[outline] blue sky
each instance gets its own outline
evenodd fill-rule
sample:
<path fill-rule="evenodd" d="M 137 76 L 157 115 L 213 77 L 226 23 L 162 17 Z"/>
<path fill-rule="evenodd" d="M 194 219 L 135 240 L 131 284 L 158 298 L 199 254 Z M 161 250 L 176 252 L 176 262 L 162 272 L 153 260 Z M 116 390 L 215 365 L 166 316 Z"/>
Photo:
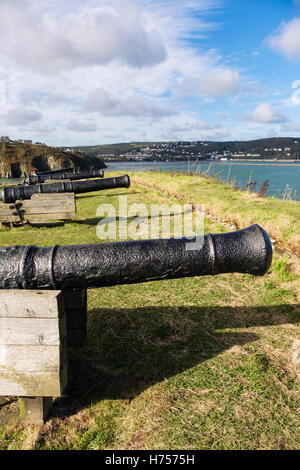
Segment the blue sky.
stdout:
<path fill-rule="evenodd" d="M 244 140 L 277 136 L 300 136 L 300 0 L 72 0 L 0 0 L 1 29 L 0 34 L 0 117 L 1 135 L 8 135 L 12 138 L 30 138 L 53 145 L 88 145 L 113 142 L 177 140 Z"/>

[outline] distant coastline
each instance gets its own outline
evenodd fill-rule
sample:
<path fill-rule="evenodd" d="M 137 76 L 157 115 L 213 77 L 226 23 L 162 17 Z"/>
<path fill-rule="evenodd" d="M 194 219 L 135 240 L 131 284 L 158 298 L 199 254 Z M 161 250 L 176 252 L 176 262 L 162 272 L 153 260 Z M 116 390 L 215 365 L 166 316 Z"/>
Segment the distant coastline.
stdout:
<path fill-rule="evenodd" d="M 300 201 L 300 162 L 287 164 L 284 162 L 275 161 L 268 163 L 258 162 L 219 161 L 204 160 L 196 163 L 191 161 L 188 164 L 187 160 L 179 162 L 170 161 L 142 162 L 126 161 L 116 162 L 107 162 L 107 171 L 128 172 L 150 171 L 157 172 L 168 172 L 202 175 L 216 178 L 226 183 L 233 184 L 243 189 L 251 182 L 251 189 L 255 188 L 258 190 L 268 180 L 268 186 L 267 195 L 282 199 L 287 199 Z"/>
<path fill-rule="evenodd" d="M 229 160 L 200 160 L 196 162 L 196 160 L 158 160 L 145 160 L 141 161 L 129 159 L 115 159 L 113 160 L 106 160 L 107 165 L 114 163 L 130 163 L 135 164 L 144 163 L 153 164 L 154 167 L 157 164 L 174 164 L 174 163 L 190 165 L 212 164 L 227 165 L 234 164 L 238 165 L 242 165 L 271 166 L 300 166 L 300 160 L 277 160 L 259 159 Z"/>
<path fill-rule="evenodd" d="M 283 163 L 286 162 L 290 162 L 290 160 L 277 160 L 272 163 L 270 161 L 266 160 L 264 161 L 267 163 L 261 163 L 261 160 L 247 160 L 242 161 L 232 160 L 225 160 L 223 161 L 206 161 L 198 162 L 199 165 L 204 164 L 214 164 L 225 165 L 223 164 L 244 165 L 265 166 L 295 166 L 299 167 L 300 165 L 300 161 L 294 161 L 291 163 Z"/>

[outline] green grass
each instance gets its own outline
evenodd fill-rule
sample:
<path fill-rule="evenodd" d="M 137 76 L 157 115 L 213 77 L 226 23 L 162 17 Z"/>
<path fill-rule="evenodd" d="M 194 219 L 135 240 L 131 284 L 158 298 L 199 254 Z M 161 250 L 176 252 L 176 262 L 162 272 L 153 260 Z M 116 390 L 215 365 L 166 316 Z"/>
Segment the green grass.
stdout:
<path fill-rule="evenodd" d="M 0 449 L 70 449 L 74 450 L 121 449 L 299 449 L 299 366 L 291 361 L 294 341 L 299 339 L 300 287 L 298 259 L 289 252 L 283 255 L 277 252 L 271 269 L 264 277 L 236 274 L 189 278 L 88 290 L 88 340 L 85 348 L 69 349 L 70 382 L 66 396 L 56 399 L 51 419 L 43 426 L 33 429 L 25 428 L 14 418 L 0 428 Z M 118 195 L 127 193 L 130 203 L 144 203 L 149 207 L 154 203 L 195 202 L 215 205 L 214 218 L 205 217 L 205 232 L 231 231 L 224 220 L 240 215 L 240 223 L 257 222 L 264 226 L 269 218 L 266 208 L 274 204 L 278 219 L 294 210 L 293 221 L 297 218 L 298 205 L 287 202 L 261 199 L 257 214 L 252 214 L 255 197 L 228 190 L 228 186 L 200 178 L 150 173 L 136 174 L 132 177 L 132 187 L 126 191 L 120 189 L 77 196 L 77 219 L 67 226 L 14 228 L 10 231 L 0 230 L 0 245 L 28 244 L 45 245 L 100 242 L 96 235 L 96 209 L 100 203 L 111 203 L 118 209 Z M 0 420 L 11 407 L 17 407 L 12 398 L 12 404 L 0 407 Z M 299 234 L 297 222 L 289 226 L 291 237 Z M 241 197 L 248 201 L 249 205 L 240 202 Z M 278 224 L 283 234 L 286 228 Z M 218 212 L 226 205 L 226 212 Z"/>
<path fill-rule="evenodd" d="M 257 194 L 244 191 L 237 190 L 230 185 L 220 182 L 213 178 L 205 178 L 198 176 L 190 176 L 157 172 L 141 173 L 137 172 L 132 174 L 132 180 L 143 187 L 150 187 L 181 201 L 197 204 L 202 204 L 206 211 L 220 220 L 225 220 L 230 224 L 242 228 L 254 223 L 262 225 L 268 232 L 271 238 L 277 241 L 277 245 L 293 250 L 300 257 L 300 204 L 296 201 L 283 201 L 272 197 L 261 198 Z"/>

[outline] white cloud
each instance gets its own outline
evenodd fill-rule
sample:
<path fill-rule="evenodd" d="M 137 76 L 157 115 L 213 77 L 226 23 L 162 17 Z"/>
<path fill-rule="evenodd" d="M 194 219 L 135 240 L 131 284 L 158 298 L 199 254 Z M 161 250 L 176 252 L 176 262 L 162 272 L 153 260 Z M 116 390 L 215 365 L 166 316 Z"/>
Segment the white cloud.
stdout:
<path fill-rule="evenodd" d="M 292 84 L 291 88 L 295 90 L 288 99 L 284 100 L 283 103 L 284 105 L 288 106 L 292 106 L 292 107 L 300 105 L 300 80 L 294 80 L 292 83 Z"/>
<path fill-rule="evenodd" d="M 82 132 L 93 132 L 97 130 L 98 128 L 98 126 L 93 122 L 81 122 L 74 120 L 70 120 L 65 126 L 68 130 Z"/>
<path fill-rule="evenodd" d="M 296 132 L 300 132 L 300 125 L 290 122 L 286 122 L 281 125 L 281 131 L 286 131 L 290 132 L 294 131 Z"/>
<path fill-rule="evenodd" d="M 229 113 L 225 112 L 218 112 L 217 114 L 216 112 L 216 117 L 221 120 L 226 120 L 230 119 L 230 117 Z"/>
<path fill-rule="evenodd" d="M 33 121 L 38 121 L 42 119 L 42 114 L 38 111 L 30 109 L 18 108 L 13 108 L 8 111 L 8 112 L 4 114 L 4 120 L 6 124 L 10 126 L 25 125 Z"/>
<path fill-rule="evenodd" d="M 272 108 L 271 107 L 269 103 L 260 103 L 254 110 L 252 114 L 252 119 L 257 122 L 262 123 L 278 123 L 286 121 L 287 119 L 282 115 Z"/>
<path fill-rule="evenodd" d="M 282 54 L 289 59 L 293 60 L 298 61 L 300 60 L 300 18 L 294 18 L 289 22 L 282 25 L 279 29 L 277 33 L 270 37 L 266 41 L 267 45 L 276 51 Z"/>
<path fill-rule="evenodd" d="M 142 116 L 149 117 L 158 117 L 167 116 L 175 113 L 175 111 L 165 107 L 144 101 L 137 96 L 131 96 L 125 99 L 120 99 L 112 97 L 109 93 L 104 90 L 99 88 L 90 93 L 84 107 L 86 111 L 98 112 L 105 116 L 129 116 L 138 117 Z"/>
<path fill-rule="evenodd" d="M 31 104 L 36 103 L 36 104 L 40 103 L 41 99 L 39 95 L 34 92 L 35 91 L 30 88 L 26 88 L 21 92 L 20 96 L 20 100 L 24 105 Z"/>
<path fill-rule="evenodd" d="M 257 93 L 257 83 L 247 81 L 243 72 L 231 66 L 229 58 L 224 59 L 217 51 L 205 48 L 206 41 L 198 42 L 198 38 L 205 38 L 219 26 L 210 20 L 212 12 L 223 4 L 223 0 L 140 0 L 81 0 L 0 0 L 1 25 L 0 34 L 0 78 L 5 84 L 7 101 L 1 110 L 2 122 L 4 115 L 9 121 L 8 134 L 15 138 L 23 137 L 58 145 L 94 144 L 114 141 L 151 140 L 170 139 L 177 128 L 181 138 L 189 139 L 223 138 L 228 130 L 218 134 L 220 123 L 209 122 L 216 119 L 217 106 L 209 108 L 208 102 L 224 97 L 237 100 L 242 96 Z M 13 117 L 11 109 L 19 110 Z M 28 115 L 20 116 L 20 109 Z M 234 124 L 232 117 L 229 133 Z"/>
<path fill-rule="evenodd" d="M 215 70 L 209 71 L 196 78 L 184 78 L 180 86 L 182 91 L 187 94 L 200 94 L 209 98 L 214 98 L 225 95 L 232 94 L 238 91 L 240 84 L 240 76 L 239 72 L 228 68 L 221 68 Z"/>
<path fill-rule="evenodd" d="M 56 11 L 37 11 L 27 2 L 27 8 L 20 8 L 19 2 L 1 0 L 0 7 L 1 27 L 0 31 L 1 49 L 1 54 L 12 60 L 20 66 L 44 73 L 51 73 L 80 66 L 107 64 L 115 60 L 135 68 L 140 68 L 153 65 L 166 60 L 166 51 L 158 31 L 147 28 L 147 21 L 138 5 L 133 3 L 123 4 L 113 7 L 113 1 L 110 8 L 104 9 L 95 5 L 90 9 L 86 8 L 84 2 L 70 13 L 60 16 Z"/>
<path fill-rule="evenodd" d="M 223 124 L 215 123 L 210 123 L 203 121 L 199 120 L 192 123 L 184 123 L 181 125 L 174 125 L 169 128 L 169 132 L 172 134 L 177 133 L 181 134 L 193 131 L 210 131 L 224 127 L 221 125 Z"/>
<path fill-rule="evenodd" d="M 85 125 L 91 115 L 101 115 L 101 124 L 94 133 L 95 144 L 112 135 L 128 136 L 126 140 L 134 140 L 145 133 L 148 138 L 154 138 L 170 125 L 172 116 L 177 120 L 180 114 L 191 117 L 190 109 L 186 114 L 181 102 L 182 96 L 178 94 L 178 81 L 186 75 L 199 76 L 221 66 L 221 59 L 214 50 L 201 51 L 189 45 L 187 39 L 206 35 L 217 27 L 207 20 L 207 14 L 220 6 L 223 0 L 191 0 L 187 3 L 176 0 L 130 0 L 126 3 L 120 0 L 67 0 L 61 3 L 57 0 L 0 0 L 1 26 L 0 33 L 0 77 L 6 90 L 6 102 L 1 111 L 3 115 L 11 109 L 25 107 L 35 113 L 44 112 L 39 126 L 23 126 L 21 137 L 41 140 L 38 133 L 42 128 L 53 130 L 47 137 L 49 144 L 63 145 L 66 140 L 71 145 L 91 142 L 91 137 L 75 130 L 69 123 L 77 122 Z M 16 126 L 14 137 L 18 139 L 20 130 Z M 99 27 L 104 24 L 101 36 Z M 116 35 L 112 41 L 110 34 Z"/>

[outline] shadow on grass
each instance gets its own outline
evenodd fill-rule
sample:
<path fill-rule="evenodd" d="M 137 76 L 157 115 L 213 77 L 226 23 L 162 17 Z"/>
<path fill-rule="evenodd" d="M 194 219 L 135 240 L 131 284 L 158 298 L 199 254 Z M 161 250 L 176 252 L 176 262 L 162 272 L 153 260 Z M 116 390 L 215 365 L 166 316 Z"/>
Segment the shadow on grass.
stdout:
<path fill-rule="evenodd" d="M 110 223 L 114 223 L 122 221 L 136 221 L 137 224 L 140 224 L 141 222 L 150 221 L 154 219 L 170 218 L 174 218 L 177 216 L 182 217 L 182 212 L 176 213 L 164 213 L 166 214 L 160 213 L 157 215 L 150 214 L 146 216 L 140 215 L 136 215 L 128 217 L 123 216 L 109 217 L 98 217 L 83 219 L 76 219 L 75 221 L 77 224 L 96 225 L 102 221 L 104 226 Z M 184 214 L 192 213 L 191 209 L 184 210 Z"/>
<path fill-rule="evenodd" d="M 83 198 L 93 198 L 101 196 L 109 197 L 113 197 L 117 196 L 139 194 L 144 193 L 141 191 L 136 191 L 117 193 L 112 193 L 114 194 L 106 193 L 102 193 L 102 195 L 100 190 L 97 194 L 87 194 L 89 195 L 76 194 L 76 197 Z M 109 190 L 104 190 L 107 191 Z"/>
<path fill-rule="evenodd" d="M 210 358 L 214 357 L 234 346 L 241 346 L 259 339 L 259 335 L 246 329 L 252 327 L 276 325 L 296 322 L 300 306 L 288 305 L 277 306 L 237 307 L 147 307 L 132 309 L 98 309 L 89 312 L 88 339 L 86 348 L 69 349 L 69 383 L 66 397 L 57 399 L 54 405 L 52 416 L 61 417 L 71 415 L 99 400 L 108 399 L 132 399 L 152 385 L 198 365 Z M 245 328 L 245 330 L 234 332 L 221 329 Z"/>

